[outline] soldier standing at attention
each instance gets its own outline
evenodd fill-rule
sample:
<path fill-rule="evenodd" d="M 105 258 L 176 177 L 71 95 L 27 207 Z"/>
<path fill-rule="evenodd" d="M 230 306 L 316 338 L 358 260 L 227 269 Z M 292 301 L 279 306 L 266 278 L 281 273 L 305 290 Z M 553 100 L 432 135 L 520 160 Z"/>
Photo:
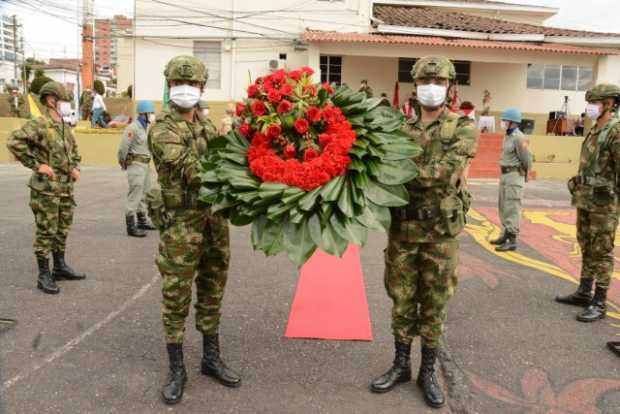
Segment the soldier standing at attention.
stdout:
<path fill-rule="evenodd" d="M 69 125 L 63 121 L 63 117 L 71 113 L 71 109 L 68 96 L 63 85 L 53 80 L 43 85 L 40 91 L 40 100 L 44 108 L 43 115 L 26 123 L 23 127 L 12 132 L 8 139 L 7 148 L 26 168 L 32 169 L 33 173 L 28 185 L 31 190 L 30 205 L 35 217 L 36 231 L 34 250 L 39 270 L 37 287 L 45 293 L 56 294 L 60 291 L 56 283 L 57 279 L 80 280 L 87 277 L 75 271 L 65 263 L 66 240 L 72 223 L 75 204 L 73 193 L 74 182 L 80 178 L 79 164 L 81 160 L 75 139 Z M 52 273 L 49 268 L 49 252 L 52 252 L 54 264 Z"/>
<path fill-rule="evenodd" d="M 184 325 L 192 299 L 192 284 L 195 278 L 197 291 L 196 316 L 196 327 L 203 335 L 203 357 L 200 370 L 203 374 L 214 377 L 225 386 L 235 387 L 241 384 L 241 377 L 227 366 L 220 357 L 218 333 L 221 303 L 224 293 L 229 263 L 229 234 L 227 222 L 222 216 L 210 213 L 208 206 L 197 199 L 201 182 L 199 170 L 200 159 L 207 153 L 209 139 L 218 136 L 215 127 L 200 111 L 199 103 L 207 78 L 206 66 L 199 60 L 190 56 L 179 56 L 172 59 L 167 65 L 164 73 L 170 89 L 170 109 L 158 117 L 157 121 L 149 133 L 149 145 L 157 171 L 166 213 L 168 220 L 160 231 L 159 255 L 156 262 L 163 279 L 163 320 L 170 365 L 169 379 L 162 391 L 163 402 L 173 405 L 181 400 L 187 378 L 183 358 Z"/>
<path fill-rule="evenodd" d="M 592 322 L 605 317 L 607 291 L 610 285 L 614 264 L 614 247 L 619 211 L 618 205 L 620 168 L 620 121 L 614 116 L 620 104 L 620 87 L 610 84 L 598 84 L 586 93 L 586 114 L 594 124 L 582 144 L 578 174 L 569 180 L 568 186 L 572 196 L 572 203 L 577 209 L 577 237 L 582 255 L 582 265 L 580 283 L 577 291 L 569 295 L 555 297 L 558 302 L 571 305 L 584 306 L 585 310 L 577 315 L 577 320 L 583 322 Z M 593 281 L 597 282 L 592 296 Z"/>
<path fill-rule="evenodd" d="M 122 169 L 127 171 L 128 187 L 127 205 L 125 211 L 127 234 L 133 237 L 146 237 L 145 230 L 156 230 L 148 218 L 145 197 L 151 186 L 150 179 L 150 170 L 149 166 L 151 158 L 147 140 L 147 131 L 155 119 L 155 107 L 151 101 L 138 101 L 137 106 L 138 117 L 129 125 L 125 129 L 118 151 L 118 160 Z"/>
<path fill-rule="evenodd" d="M 418 60 L 411 71 L 415 81 L 420 109 L 420 118 L 407 122 L 407 130 L 411 136 L 424 150 L 415 160 L 420 174 L 407 185 L 410 201 L 408 206 L 393 210 L 387 250 L 385 254 L 385 284 L 388 294 L 393 301 L 392 316 L 392 327 L 395 340 L 395 359 L 391 369 L 371 383 L 371 391 L 378 393 L 388 392 L 397 384 L 411 380 L 410 349 L 414 336 L 421 336 L 421 364 L 417 380 L 427 404 L 434 408 L 444 406 L 445 398 L 435 374 L 435 365 L 447 310 L 447 302 L 453 294 L 457 283 L 458 242 L 456 238 L 464 227 L 464 216 L 471 200 L 465 188 L 467 168 L 477 149 L 478 133 L 473 120 L 449 111 L 446 105 L 449 89 L 454 86 L 456 71 L 451 61 L 443 57 L 426 57 Z"/>
<path fill-rule="evenodd" d="M 13 87 L 10 91 L 8 98 L 8 100 L 11 112 L 11 116 L 14 117 L 21 118 L 26 117 L 25 101 L 23 96 L 19 93 L 17 88 Z"/>
<path fill-rule="evenodd" d="M 499 252 L 514 251 L 517 247 L 517 237 L 519 233 L 523 192 L 528 173 L 532 166 L 532 158 L 528 148 L 529 141 L 519 128 L 522 121 L 522 115 L 519 110 L 512 108 L 503 112 L 501 120 L 502 129 L 506 131 L 502 146 L 502 153 L 500 161 L 501 174 L 499 188 L 499 212 L 503 231 L 499 238 L 491 241 L 491 244 L 497 245 L 495 250 Z"/>
<path fill-rule="evenodd" d="M 358 91 L 359 92 L 363 92 L 365 93 L 367 98 L 372 98 L 373 96 L 373 91 L 371 87 L 369 85 L 367 80 L 365 79 L 363 80 L 361 80 L 360 87 Z"/>

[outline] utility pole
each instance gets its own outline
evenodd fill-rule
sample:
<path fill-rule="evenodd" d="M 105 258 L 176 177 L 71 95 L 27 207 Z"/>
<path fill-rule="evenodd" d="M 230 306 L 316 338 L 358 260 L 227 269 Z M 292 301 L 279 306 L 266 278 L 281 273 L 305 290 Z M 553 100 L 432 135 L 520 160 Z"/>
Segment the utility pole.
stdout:
<path fill-rule="evenodd" d="M 93 89 L 94 85 L 94 56 L 93 52 L 94 34 L 94 30 L 92 22 L 93 12 L 93 0 L 83 0 L 83 13 L 82 36 L 82 64 L 81 69 L 83 88 L 88 89 Z"/>
<path fill-rule="evenodd" d="M 17 31 L 17 19 L 16 15 L 12 15 L 13 23 L 13 40 L 14 62 L 14 82 L 15 82 L 14 86 L 17 87 L 18 85 L 18 55 L 17 57 L 18 52 Z"/>

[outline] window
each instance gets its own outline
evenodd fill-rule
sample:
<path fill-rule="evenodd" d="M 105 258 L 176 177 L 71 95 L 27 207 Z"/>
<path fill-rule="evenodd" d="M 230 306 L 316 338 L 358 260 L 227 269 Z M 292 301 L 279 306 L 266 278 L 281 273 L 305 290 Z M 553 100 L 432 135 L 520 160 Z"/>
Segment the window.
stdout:
<path fill-rule="evenodd" d="M 527 71 L 527 88 L 532 89 L 560 90 L 573 91 L 584 91 L 588 89 L 592 86 L 593 78 L 593 72 L 592 68 L 573 65 L 557 65 L 529 64 Z"/>
<path fill-rule="evenodd" d="M 203 61 L 208 71 L 208 79 L 206 84 L 206 88 L 215 89 L 221 89 L 221 43 L 219 42 L 196 41 L 194 44 L 194 56 Z"/>
<path fill-rule="evenodd" d="M 413 58 L 399 58 L 398 65 L 398 81 L 402 83 L 413 83 L 414 79 L 411 75 L 411 71 L 417 60 Z M 459 85 L 470 85 L 471 75 L 471 62 L 465 61 L 453 61 L 456 71 L 456 80 Z"/>
<path fill-rule="evenodd" d="M 340 86 L 342 79 L 342 56 L 337 56 L 321 55 L 320 58 L 321 82 L 334 83 Z"/>

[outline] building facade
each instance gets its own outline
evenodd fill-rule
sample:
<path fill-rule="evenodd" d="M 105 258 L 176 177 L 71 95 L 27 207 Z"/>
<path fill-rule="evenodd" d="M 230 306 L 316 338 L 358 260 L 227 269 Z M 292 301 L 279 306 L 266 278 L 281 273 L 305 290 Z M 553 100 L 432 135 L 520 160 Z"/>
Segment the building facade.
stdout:
<path fill-rule="evenodd" d="M 14 20 L 13 16 L 2 14 L 0 17 L 0 89 L 7 85 L 17 85 L 21 86 L 20 65 L 24 58 L 23 53 L 24 48 L 23 41 L 23 31 L 18 18 Z M 17 62 L 17 76 L 15 76 L 15 65 Z"/>
<path fill-rule="evenodd" d="M 173 3 L 141 1 L 136 3 L 136 36 L 134 40 L 135 64 L 127 78 L 132 78 L 135 99 L 162 100 L 164 86 L 162 73 L 166 62 L 175 55 L 186 54 L 199 56 L 210 70 L 204 98 L 211 101 L 231 101 L 243 97 L 249 80 L 278 68 L 294 68 L 307 64 L 317 71 L 317 80 L 347 84 L 357 89 L 361 79 L 367 79 L 377 95 L 385 91 L 391 101 L 398 80 L 401 103 L 408 97 L 414 86 L 409 71 L 417 58 L 431 54 L 445 55 L 457 62 L 459 98 L 480 106 L 484 91 L 489 90 L 493 96 L 492 110 L 498 112 L 510 106 L 520 107 L 524 112 L 538 115 L 562 109 L 567 98 L 571 114 L 583 112 L 585 90 L 597 81 L 620 82 L 620 35 L 549 28 L 543 25 L 545 20 L 557 13 L 556 9 L 485 1 L 409 0 L 329 0 L 300 3 L 292 9 L 290 0 L 261 1 L 260 8 L 255 3 L 230 0 L 196 0 L 191 7 Z"/>
<path fill-rule="evenodd" d="M 134 20 L 121 15 L 116 15 L 110 19 L 95 19 L 95 64 L 97 71 L 105 75 L 115 76 L 119 58 L 118 43 L 119 37 L 126 33 L 131 32 Z"/>

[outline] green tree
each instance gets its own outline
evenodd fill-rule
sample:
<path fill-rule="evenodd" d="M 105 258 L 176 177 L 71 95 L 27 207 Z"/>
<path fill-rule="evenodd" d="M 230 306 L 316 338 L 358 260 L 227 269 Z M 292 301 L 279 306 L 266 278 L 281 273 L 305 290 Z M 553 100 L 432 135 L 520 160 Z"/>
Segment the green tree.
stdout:
<path fill-rule="evenodd" d="M 23 65 L 20 65 L 20 69 L 22 76 L 22 80 L 24 84 L 27 84 L 29 80 L 33 70 L 33 66 L 39 65 L 43 65 L 45 62 L 36 59 L 32 57 L 28 57 L 30 58 L 26 58 Z M 40 72 L 43 73 L 42 69 L 38 69 L 34 71 L 37 78 L 36 73 Z"/>
<path fill-rule="evenodd" d="M 46 83 L 51 81 L 53 80 L 48 77 L 44 75 L 43 76 L 35 77 L 30 86 L 30 91 L 36 94 L 38 94 L 42 86 Z"/>

